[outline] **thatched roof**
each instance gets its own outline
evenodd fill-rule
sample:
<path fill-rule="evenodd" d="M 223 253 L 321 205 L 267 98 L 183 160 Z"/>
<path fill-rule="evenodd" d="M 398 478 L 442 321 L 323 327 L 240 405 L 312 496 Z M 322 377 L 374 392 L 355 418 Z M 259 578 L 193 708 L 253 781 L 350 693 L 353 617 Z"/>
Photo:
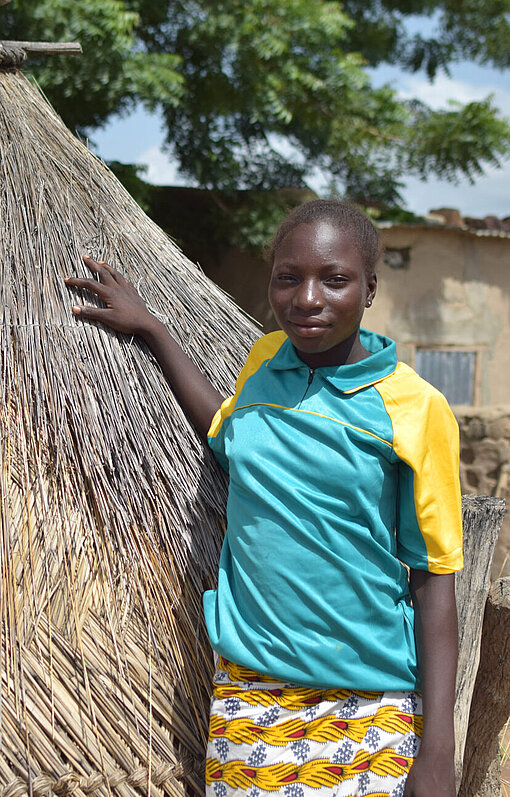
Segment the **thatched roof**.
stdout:
<path fill-rule="evenodd" d="M 65 127 L 34 86 L 17 70 L 16 54 L 9 66 L 4 48 L 0 58 L 0 155 L 1 383 L 0 667 L 2 682 L 0 726 L 0 796 L 12 797 L 26 794 L 168 794 L 199 793 L 211 664 L 201 611 L 201 593 L 214 579 L 223 526 L 225 479 L 187 421 L 147 349 L 139 342 L 77 319 L 71 312 L 72 297 L 62 281 L 66 275 L 86 275 L 80 254 L 87 252 L 118 267 L 135 285 L 192 358 L 222 392 L 231 390 L 239 366 L 258 332 L 225 295 L 204 276 L 143 213 L 102 162 L 95 158 Z"/>

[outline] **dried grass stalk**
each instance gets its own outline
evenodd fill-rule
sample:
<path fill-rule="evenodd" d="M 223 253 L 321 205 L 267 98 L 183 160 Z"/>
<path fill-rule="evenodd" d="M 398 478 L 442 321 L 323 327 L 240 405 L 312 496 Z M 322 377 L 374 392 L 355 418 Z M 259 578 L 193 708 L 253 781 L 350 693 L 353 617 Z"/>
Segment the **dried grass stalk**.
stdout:
<path fill-rule="evenodd" d="M 184 349 L 220 390 L 231 391 L 236 371 L 258 333 L 252 323 L 144 214 L 105 166 L 71 135 L 34 86 L 12 65 L 0 71 L 0 307 L 0 432 L 0 569 L 0 667 L 2 686 L 0 725 L 0 796 L 5 797 L 52 794 L 109 795 L 201 793 L 201 771 L 211 663 L 201 612 L 201 592 L 213 583 L 223 527 L 225 480 L 189 425 L 149 352 L 138 342 L 81 321 L 71 313 L 71 297 L 62 280 L 66 275 L 87 273 L 80 256 L 84 252 L 113 264 L 134 282 L 151 307 L 167 324 Z"/>

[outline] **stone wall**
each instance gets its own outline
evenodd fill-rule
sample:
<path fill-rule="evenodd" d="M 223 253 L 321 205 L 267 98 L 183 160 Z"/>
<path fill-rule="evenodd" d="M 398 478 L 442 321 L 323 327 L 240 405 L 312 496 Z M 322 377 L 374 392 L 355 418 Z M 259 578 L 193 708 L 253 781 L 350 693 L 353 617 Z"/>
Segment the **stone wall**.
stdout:
<path fill-rule="evenodd" d="M 504 520 L 493 563 L 492 578 L 510 575 L 510 406 L 502 407 L 458 407 L 454 408 L 461 432 L 461 460 L 460 467 L 462 492 L 466 494 L 487 495 L 506 498 L 507 512 Z"/>

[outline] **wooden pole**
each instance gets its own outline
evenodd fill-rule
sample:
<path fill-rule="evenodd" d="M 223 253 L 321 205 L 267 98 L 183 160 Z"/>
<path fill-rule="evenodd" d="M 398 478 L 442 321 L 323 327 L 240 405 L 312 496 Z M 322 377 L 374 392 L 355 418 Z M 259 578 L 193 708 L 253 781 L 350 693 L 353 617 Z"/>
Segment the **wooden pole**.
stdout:
<path fill-rule="evenodd" d="M 499 741 L 499 734 L 510 714 L 510 576 L 496 581 L 492 584 L 485 611 L 483 623 L 480 662 L 471 704 L 465 752 L 462 784 L 459 793 L 459 797 L 492 797 L 501 793 L 501 771 Z"/>
<path fill-rule="evenodd" d="M 464 569 L 456 575 L 456 596 L 459 620 L 459 662 L 457 680 L 455 718 L 456 746 L 456 777 L 458 787 L 462 779 L 462 762 L 469 718 L 470 705 L 479 662 L 482 622 L 490 584 L 490 569 L 494 551 L 505 509 L 505 499 L 483 496 L 463 496 Z"/>
<path fill-rule="evenodd" d="M 82 48 L 80 42 L 65 42 L 61 43 L 43 42 L 10 41 L 0 40 L 0 46 L 10 47 L 24 50 L 26 52 L 31 52 L 45 54 L 82 54 Z"/>

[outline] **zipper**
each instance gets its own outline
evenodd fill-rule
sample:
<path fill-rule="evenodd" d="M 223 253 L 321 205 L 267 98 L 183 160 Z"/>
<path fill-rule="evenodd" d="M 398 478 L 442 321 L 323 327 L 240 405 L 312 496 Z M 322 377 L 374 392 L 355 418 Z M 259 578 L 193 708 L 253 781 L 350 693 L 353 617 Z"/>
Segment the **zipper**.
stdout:
<path fill-rule="evenodd" d="M 300 407 L 306 396 L 314 378 L 315 370 L 314 368 L 309 368 L 309 372 L 308 376 L 307 385 L 304 393 L 299 403 L 298 408 Z"/>

